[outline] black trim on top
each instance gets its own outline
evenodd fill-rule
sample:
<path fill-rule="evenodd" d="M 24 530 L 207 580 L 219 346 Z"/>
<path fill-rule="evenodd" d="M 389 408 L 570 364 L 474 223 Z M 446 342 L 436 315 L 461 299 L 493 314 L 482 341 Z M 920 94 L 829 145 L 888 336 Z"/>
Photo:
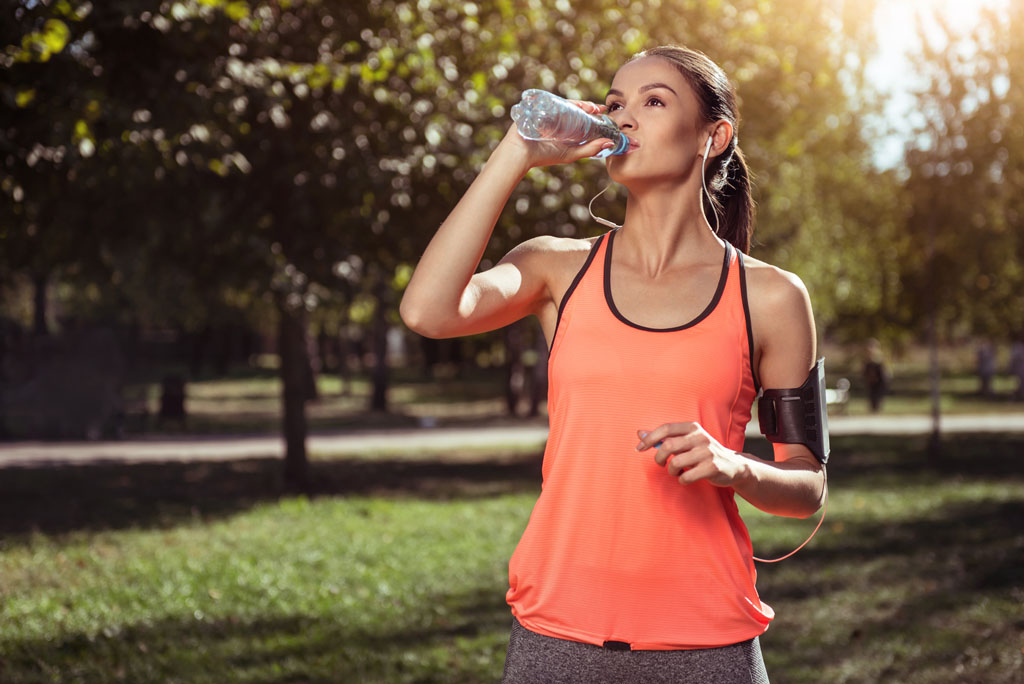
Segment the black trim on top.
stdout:
<path fill-rule="evenodd" d="M 754 349 L 751 319 L 748 301 L 745 272 L 745 266 L 742 252 L 738 252 L 740 281 L 740 287 L 748 341 L 750 369 L 756 393 L 760 392 L 761 387 L 754 369 Z"/>
<path fill-rule="evenodd" d="M 673 332 L 689 328 L 699 323 L 712 313 L 720 300 L 726 285 L 733 248 L 730 243 L 726 243 L 721 273 L 716 291 L 712 299 L 705 309 L 694 319 L 682 325 L 669 328 L 653 328 L 639 325 L 630 321 L 621 314 L 615 305 L 611 291 L 611 266 L 613 239 L 617 229 L 609 232 L 609 243 L 605 254 L 604 275 L 604 291 L 606 301 L 611 311 L 621 322 L 638 329 L 651 332 Z"/>
<path fill-rule="evenodd" d="M 565 293 L 559 305 L 555 328 L 552 337 L 552 346 L 556 338 L 563 311 L 570 297 L 587 271 L 597 252 L 599 247 L 607 233 L 598 237 L 591 249 L 585 262 L 579 270 Z M 550 353 L 551 348 L 547 349 Z"/>

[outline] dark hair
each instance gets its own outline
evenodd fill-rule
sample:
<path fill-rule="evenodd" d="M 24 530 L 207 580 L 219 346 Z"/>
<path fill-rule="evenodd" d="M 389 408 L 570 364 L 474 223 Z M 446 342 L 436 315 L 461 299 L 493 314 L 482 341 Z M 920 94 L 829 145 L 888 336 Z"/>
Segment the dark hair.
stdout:
<path fill-rule="evenodd" d="M 670 60 L 689 83 L 700 104 L 701 114 L 706 124 L 725 119 L 733 126 L 733 134 L 728 147 L 708 163 L 705 172 L 705 179 L 711 198 L 704 197 L 704 209 L 708 216 L 714 211 L 718 220 L 718 235 L 747 254 L 754 223 L 754 205 L 751 193 L 750 175 L 742 153 L 738 146 L 738 130 L 739 118 L 734 90 L 723 70 L 702 52 L 680 46 L 659 46 L 633 55 L 627 63 L 646 57 L 661 57 Z"/>

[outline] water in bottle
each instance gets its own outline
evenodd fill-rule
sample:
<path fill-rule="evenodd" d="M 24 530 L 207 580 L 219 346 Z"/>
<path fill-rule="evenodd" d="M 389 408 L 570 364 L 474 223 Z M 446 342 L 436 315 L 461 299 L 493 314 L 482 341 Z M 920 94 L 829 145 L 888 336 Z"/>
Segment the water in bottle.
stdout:
<path fill-rule="evenodd" d="M 512 107 L 511 114 L 519 133 L 524 139 L 536 141 L 553 141 L 580 145 L 599 138 L 608 138 L 616 142 L 615 146 L 598 154 L 599 158 L 626 153 L 630 145 L 628 137 L 620 131 L 612 119 L 606 115 L 593 115 L 567 100 L 547 91 L 534 89 L 525 90 L 520 102 Z"/>

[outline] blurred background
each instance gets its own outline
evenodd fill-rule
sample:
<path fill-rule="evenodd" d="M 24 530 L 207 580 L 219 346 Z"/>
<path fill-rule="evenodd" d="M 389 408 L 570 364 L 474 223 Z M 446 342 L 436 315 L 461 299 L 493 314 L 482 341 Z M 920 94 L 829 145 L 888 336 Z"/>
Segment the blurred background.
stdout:
<path fill-rule="evenodd" d="M 500 675 L 505 643 L 502 571 L 537 491 L 546 412 L 546 348 L 533 318 L 490 334 L 434 341 L 407 331 L 396 311 L 419 255 L 510 125 L 509 110 L 527 87 L 601 102 L 618 65 L 643 48 L 676 43 L 703 50 L 731 76 L 741 101 L 740 142 L 754 175 L 758 217 L 751 254 L 800 275 L 811 293 L 836 425 L 850 425 L 835 449 L 865 467 L 837 505 L 835 530 L 872 539 L 904 513 L 912 518 L 893 548 L 921 539 L 922 500 L 951 515 L 964 481 L 933 499 L 921 498 L 940 466 L 991 485 L 966 507 L 984 518 L 960 516 L 964 559 L 987 547 L 993 562 L 975 576 L 968 560 L 933 580 L 932 593 L 967 577 L 988 577 L 961 607 L 994 604 L 993 613 L 936 617 L 949 640 L 930 648 L 854 625 L 826 637 L 778 631 L 820 658 L 808 670 L 797 653 L 766 655 L 781 681 L 1010 681 L 1021 674 L 1023 622 L 1005 612 L 1020 599 L 1024 538 L 1006 520 L 1024 511 L 1018 457 L 1024 400 L 1024 93 L 1018 83 L 1024 64 L 1024 4 L 1018 0 L 656 0 L 180 1 L 4 0 L 0 30 L 0 440 L 0 509 L 6 521 L 0 551 L 0 679 L 7 681 L 206 681 L 291 681 L 491 681 Z M 587 237 L 601 233 L 585 206 L 607 179 L 602 163 L 585 163 L 532 170 L 511 196 L 479 268 L 486 269 L 517 244 L 538 234 Z M 309 447 L 311 437 L 434 431 L 537 428 L 541 432 L 498 432 L 485 444 Z M 383 519 L 421 540 L 405 560 L 437 574 L 426 589 L 379 559 L 404 553 L 381 543 Z M 903 492 L 865 519 L 864 499 L 909 467 Z M 946 436 L 938 416 L 985 418 L 986 437 Z M 892 580 L 956 543 L 948 539 L 888 568 Z M 262 565 L 274 556 L 312 573 L 307 584 Z M 856 667 L 828 657 L 837 643 L 872 654 Z M 616 186 L 601 199 L 601 215 L 621 214 L 626 192 Z M 156 442 L 184 460 L 193 444 L 203 455 L 172 465 L 145 450 Z M 444 559 L 467 555 L 487 548 L 478 575 Z M 766 540 L 782 549 L 810 532 L 797 524 Z M 907 602 L 876 595 L 879 627 Z M 899 634 L 926 623 L 921 596 Z M 924 417 L 932 422 L 912 436 L 882 437 Z M 830 585 L 782 599 L 800 604 L 838 588 Z M 109 535 L 123 528 L 163 535 L 142 541 Z M 270 543 L 283 538 L 307 544 L 297 557 Z M 229 568 L 243 537 L 251 565 Z M 963 647 L 972 630 L 998 645 Z M 812 553 L 808 572 L 839 566 Z M 58 587 L 77 587 L 93 598 L 81 604 Z M 432 534 L 414 526 L 425 519 L 448 521 Z M 850 594 L 851 625 L 867 591 Z M 335 557 L 323 548 L 336 542 L 356 556 Z M 324 538 L 324 519 L 350 536 Z M 417 613 L 402 591 L 431 604 Z M 157 569 L 139 558 L 167 552 Z M 126 445 L 84 452 L 81 443 Z M 234 528 L 233 515 L 257 517 Z"/>

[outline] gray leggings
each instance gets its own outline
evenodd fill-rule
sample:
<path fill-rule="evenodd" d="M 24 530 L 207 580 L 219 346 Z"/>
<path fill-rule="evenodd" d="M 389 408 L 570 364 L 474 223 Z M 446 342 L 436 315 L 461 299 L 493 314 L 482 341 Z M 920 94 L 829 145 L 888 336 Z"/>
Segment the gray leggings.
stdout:
<path fill-rule="evenodd" d="M 768 679 L 757 638 L 724 647 L 689 650 L 651 650 L 619 651 L 579 642 L 549 637 L 527 630 L 514 617 L 502 684 L 641 684 L 768 684 Z"/>

